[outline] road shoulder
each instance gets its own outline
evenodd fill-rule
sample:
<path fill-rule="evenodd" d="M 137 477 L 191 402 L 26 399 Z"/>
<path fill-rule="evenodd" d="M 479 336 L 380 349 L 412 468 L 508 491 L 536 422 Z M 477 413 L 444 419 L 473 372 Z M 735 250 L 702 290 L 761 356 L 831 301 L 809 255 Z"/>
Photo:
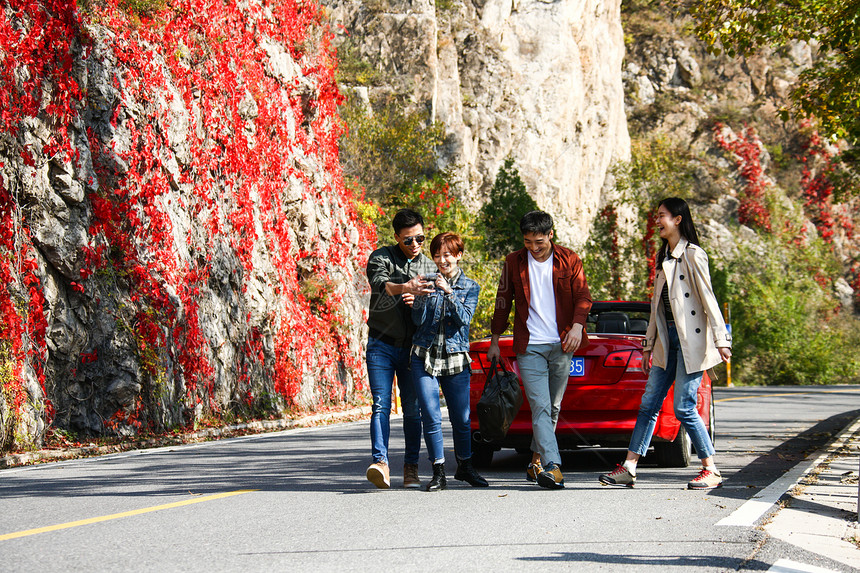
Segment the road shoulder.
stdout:
<path fill-rule="evenodd" d="M 798 482 L 796 486 L 788 491 L 782 507 L 773 514 L 764 529 L 770 536 L 851 567 L 860 569 L 860 550 L 857 545 L 858 467 L 860 456 L 856 438 L 860 437 L 860 417 L 830 443 L 807 473 Z"/>

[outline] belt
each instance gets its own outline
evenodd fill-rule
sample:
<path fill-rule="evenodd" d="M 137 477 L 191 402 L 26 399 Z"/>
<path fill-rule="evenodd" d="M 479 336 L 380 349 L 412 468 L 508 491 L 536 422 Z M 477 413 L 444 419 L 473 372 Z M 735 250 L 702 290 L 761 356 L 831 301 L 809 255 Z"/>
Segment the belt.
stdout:
<path fill-rule="evenodd" d="M 399 339 L 386 335 L 379 331 L 373 328 L 369 328 L 369 336 L 392 346 L 403 348 L 411 347 L 412 343 L 411 340 Z"/>

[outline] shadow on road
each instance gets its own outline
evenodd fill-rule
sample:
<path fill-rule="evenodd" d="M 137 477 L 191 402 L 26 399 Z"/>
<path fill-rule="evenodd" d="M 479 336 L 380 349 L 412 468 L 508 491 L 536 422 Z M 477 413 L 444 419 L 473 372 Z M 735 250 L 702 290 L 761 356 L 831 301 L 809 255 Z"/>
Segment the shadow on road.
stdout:
<path fill-rule="evenodd" d="M 166 497 L 193 494 L 203 495 L 241 489 L 293 492 L 332 492 L 346 494 L 372 494 L 378 491 L 363 478 L 370 457 L 365 439 L 356 440 L 356 428 L 347 426 L 314 433 L 269 435 L 261 439 L 236 439 L 152 452 L 123 455 L 35 467 L 24 473 L 3 474 L 0 483 L 0 496 L 6 498 L 88 496 L 145 496 Z M 826 442 L 860 414 L 860 409 L 833 416 L 774 448 L 726 479 L 725 487 L 708 493 L 714 496 L 744 499 L 776 479 Z M 568 488 L 598 488 L 597 475 L 623 460 L 625 450 L 586 450 L 563 452 L 563 466 Z M 535 488 L 524 479 L 530 455 L 504 450 L 495 455 L 491 468 L 481 470 L 493 487 L 512 489 Z M 693 467 L 680 469 L 649 467 L 646 459 L 642 461 L 648 477 L 640 486 L 685 485 Z M 402 483 L 402 445 L 392 444 L 392 488 L 400 488 Z M 422 458 L 420 468 L 422 479 L 426 480 L 430 472 L 429 462 Z M 454 474 L 453 454 L 449 452 L 448 473 Z M 451 487 L 469 487 L 451 478 Z M 33 473 L 44 470 L 44 480 Z"/>
<path fill-rule="evenodd" d="M 749 498 L 754 493 L 773 482 L 814 452 L 825 445 L 837 434 L 860 415 L 860 410 L 853 410 L 832 416 L 779 445 L 756 459 L 726 479 L 722 488 L 713 491 L 709 494 L 727 498 L 744 499 Z"/>
<path fill-rule="evenodd" d="M 768 570 L 771 565 L 755 560 L 747 561 L 734 557 L 720 556 L 716 555 L 708 556 L 676 556 L 628 555 L 609 553 L 583 552 L 563 552 L 541 557 L 522 557 L 517 559 L 521 561 L 543 563 L 593 563 L 607 565 L 646 566 L 683 567 L 705 567 L 711 569 L 715 567 L 722 567 L 728 570 L 738 570 L 742 565 L 747 570 Z"/>

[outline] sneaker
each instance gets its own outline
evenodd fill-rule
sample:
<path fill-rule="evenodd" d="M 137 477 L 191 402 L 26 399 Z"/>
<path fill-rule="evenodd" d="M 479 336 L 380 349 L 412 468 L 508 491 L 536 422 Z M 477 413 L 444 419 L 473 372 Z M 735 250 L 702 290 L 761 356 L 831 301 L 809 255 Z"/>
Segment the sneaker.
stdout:
<path fill-rule="evenodd" d="M 700 472 L 697 477 L 692 480 L 688 483 L 688 489 L 703 490 L 716 488 L 721 486 L 722 482 L 722 475 L 703 468 Z"/>
<path fill-rule="evenodd" d="M 375 462 L 368 467 L 366 474 L 367 479 L 379 489 L 386 489 L 390 487 L 390 481 L 389 468 L 387 463 L 383 461 Z"/>
<path fill-rule="evenodd" d="M 636 475 L 631 473 L 627 468 L 619 464 L 616 469 L 609 473 L 600 475 L 599 478 L 599 482 L 603 485 L 608 485 L 633 487 L 636 481 Z"/>
<path fill-rule="evenodd" d="M 539 486 L 549 489 L 559 489 L 564 488 L 564 480 L 561 471 L 557 464 L 550 462 L 537 477 L 537 482 Z"/>
<path fill-rule="evenodd" d="M 539 460 L 538 462 L 534 463 L 529 463 L 526 473 L 526 479 L 530 482 L 537 482 L 537 476 L 544 470 Z"/>
<path fill-rule="evenodd" d="M 405 463 L 404 466 L 403 488 L 415 489 L 420 488 L 421 485 L 418 473 L 418 464 Z"/>

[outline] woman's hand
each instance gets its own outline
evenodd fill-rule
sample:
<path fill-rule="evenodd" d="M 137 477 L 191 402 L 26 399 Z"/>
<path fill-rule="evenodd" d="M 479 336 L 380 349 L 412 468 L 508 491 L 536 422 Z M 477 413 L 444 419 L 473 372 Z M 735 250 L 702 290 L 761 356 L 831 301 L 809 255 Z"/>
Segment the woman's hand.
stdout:
<path fill-rule="evenodd" d="M 642 370 L 646 375 L 646 376 L 650 374 L 651 366 L 651 350 L 644 350 L 642 354 Z"/>
<path fill-rule="evenodd" d="M 731 348 L 727 347 L 719 347 L 718 350 L 723 361 L 724 362 L 729 362 L 730 359 L 732 355 Z"/>
<path fill-rule="evenodd" d="M 435 282 L 435 286 L 447 294 L 451 294 L 453 292 L 444 276 L 441 273 L 439 273 Z"/>

